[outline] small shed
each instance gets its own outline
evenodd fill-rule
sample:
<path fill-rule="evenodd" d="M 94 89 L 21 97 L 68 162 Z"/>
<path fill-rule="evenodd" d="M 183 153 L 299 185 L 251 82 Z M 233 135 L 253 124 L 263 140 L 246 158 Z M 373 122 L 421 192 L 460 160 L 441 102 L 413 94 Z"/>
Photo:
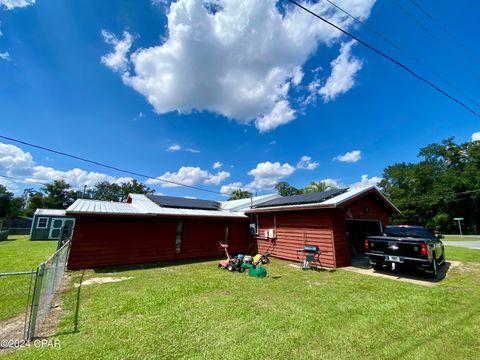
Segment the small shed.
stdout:
<path fill-rule="evenodd" d="M 71 237 L 75 221 L 74 217 L 66 217 L 66 210 L 56 209 L 37 209 L 34 214 L 30 232 L 30 240 L 56 240 L 59 238 L 60 232 L 63 227 L 67 227 L 67 237 Z"/>
<path fill-rule="evenodd" d="M 155 195 L 130 194 L 126 203 L 79 199 L 67 209 L 67 215 L 75 217 L 75 227 L 67 267 L 71 269 L 79 269 L 158 262 L 163 261 L 192 259 L 225 256 L 218 243 L 228 243 L 230 253 L 244 252 L 249 248 L 248 217 L 243 214 L 222 210 L 221 203 L 215 201 Z"/>
<path fill-rule="evenodd" d="M 346 189 L 335 189 L 317 193 L 289 196 L 271 200 L 260 204 L 244 212 L 251 217 L 252 225 L 256 232 L 257 245 L 259 252 L 263 252 L 275 245 L 272 256 L 295 261 L 302 261 L 302 251 L 304 245 L 317 245 L 320 250 L 320 265 L 327 267 L 341 267 L 351 265 L 351 257 L 363 254 L 363 241 L 367 235 L 381 235 L 384 226 L 389 224 L 389 215 L 399 214 L 398 210 L 375 186 L 369 187 Z"/>

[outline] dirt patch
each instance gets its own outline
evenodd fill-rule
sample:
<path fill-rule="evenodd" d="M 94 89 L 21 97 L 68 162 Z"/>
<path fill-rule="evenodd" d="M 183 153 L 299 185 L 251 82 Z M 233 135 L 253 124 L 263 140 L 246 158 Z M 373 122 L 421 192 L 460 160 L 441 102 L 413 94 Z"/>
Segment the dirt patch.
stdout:
<path fill-rule="evenodd" d="M 6 351 L 14 348 L 15 343 L 19 344 L 23 342 L 24 338 L 24 332 L 25 314 L 22 314 L 16 317 L 6 320 L 0 321 L 0 352 Z"/>
<path fill-rule="evenodd" d="M 112 283 L 119 282 L 131 279 L 134 277 L 99 277 L 97 278 L 91 278 L 84 281 L 82 281 L 81 285 L 84 286 L 95 284 Z M 77 283 L 73 285 L 75 286 L 73 287 L 78 288 L 81 284 Z"/>

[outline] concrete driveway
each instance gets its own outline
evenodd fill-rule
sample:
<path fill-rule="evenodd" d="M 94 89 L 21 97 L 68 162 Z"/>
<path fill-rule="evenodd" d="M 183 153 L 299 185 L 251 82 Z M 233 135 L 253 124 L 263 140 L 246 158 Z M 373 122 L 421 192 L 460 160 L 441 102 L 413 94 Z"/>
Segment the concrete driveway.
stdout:
<path fill-rule="evenodd" d="M 480 241 L 442 241 L 445 245 L 451 246 L 464 247 L 462 248 L 475 249 L 480 250 Z"/>

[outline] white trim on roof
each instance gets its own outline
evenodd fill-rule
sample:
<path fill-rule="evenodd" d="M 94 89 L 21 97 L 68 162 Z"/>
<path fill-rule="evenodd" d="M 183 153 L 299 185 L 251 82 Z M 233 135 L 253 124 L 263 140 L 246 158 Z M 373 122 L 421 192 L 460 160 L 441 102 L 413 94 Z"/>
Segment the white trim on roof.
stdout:
<path fill-rule="evenodd" d="M 66 210 L 60 209 L 36 209 L 34 215 L 43 216 L 66 216 Z"/>

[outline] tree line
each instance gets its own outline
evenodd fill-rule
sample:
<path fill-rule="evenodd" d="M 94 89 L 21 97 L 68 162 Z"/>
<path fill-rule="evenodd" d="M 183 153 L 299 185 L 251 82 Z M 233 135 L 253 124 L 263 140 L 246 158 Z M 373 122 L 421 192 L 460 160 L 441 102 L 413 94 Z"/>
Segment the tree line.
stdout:
<path fill-rule="evenodd" d="M 0 217 L 14 217 L 21 216 L 32 217 L 37 208 L 56 209 L 67 209 L 76 199 L 81 198 L 110 201 L 125 201 L 129 193 L 152 194 L 156 191 L 135 180 L 119 184 L 115 183 L 110 183 L 106 181 L 97 183 L 92 187 L 83 191 L 73 190 L 70 184 L 62 180 L 56 180 L 51 183 L 46 184 L 39 190 L 35 190 L 31 188 L 25 189 L 22 195 L 16 196 L 4 186 L 0 184 Z"/>

